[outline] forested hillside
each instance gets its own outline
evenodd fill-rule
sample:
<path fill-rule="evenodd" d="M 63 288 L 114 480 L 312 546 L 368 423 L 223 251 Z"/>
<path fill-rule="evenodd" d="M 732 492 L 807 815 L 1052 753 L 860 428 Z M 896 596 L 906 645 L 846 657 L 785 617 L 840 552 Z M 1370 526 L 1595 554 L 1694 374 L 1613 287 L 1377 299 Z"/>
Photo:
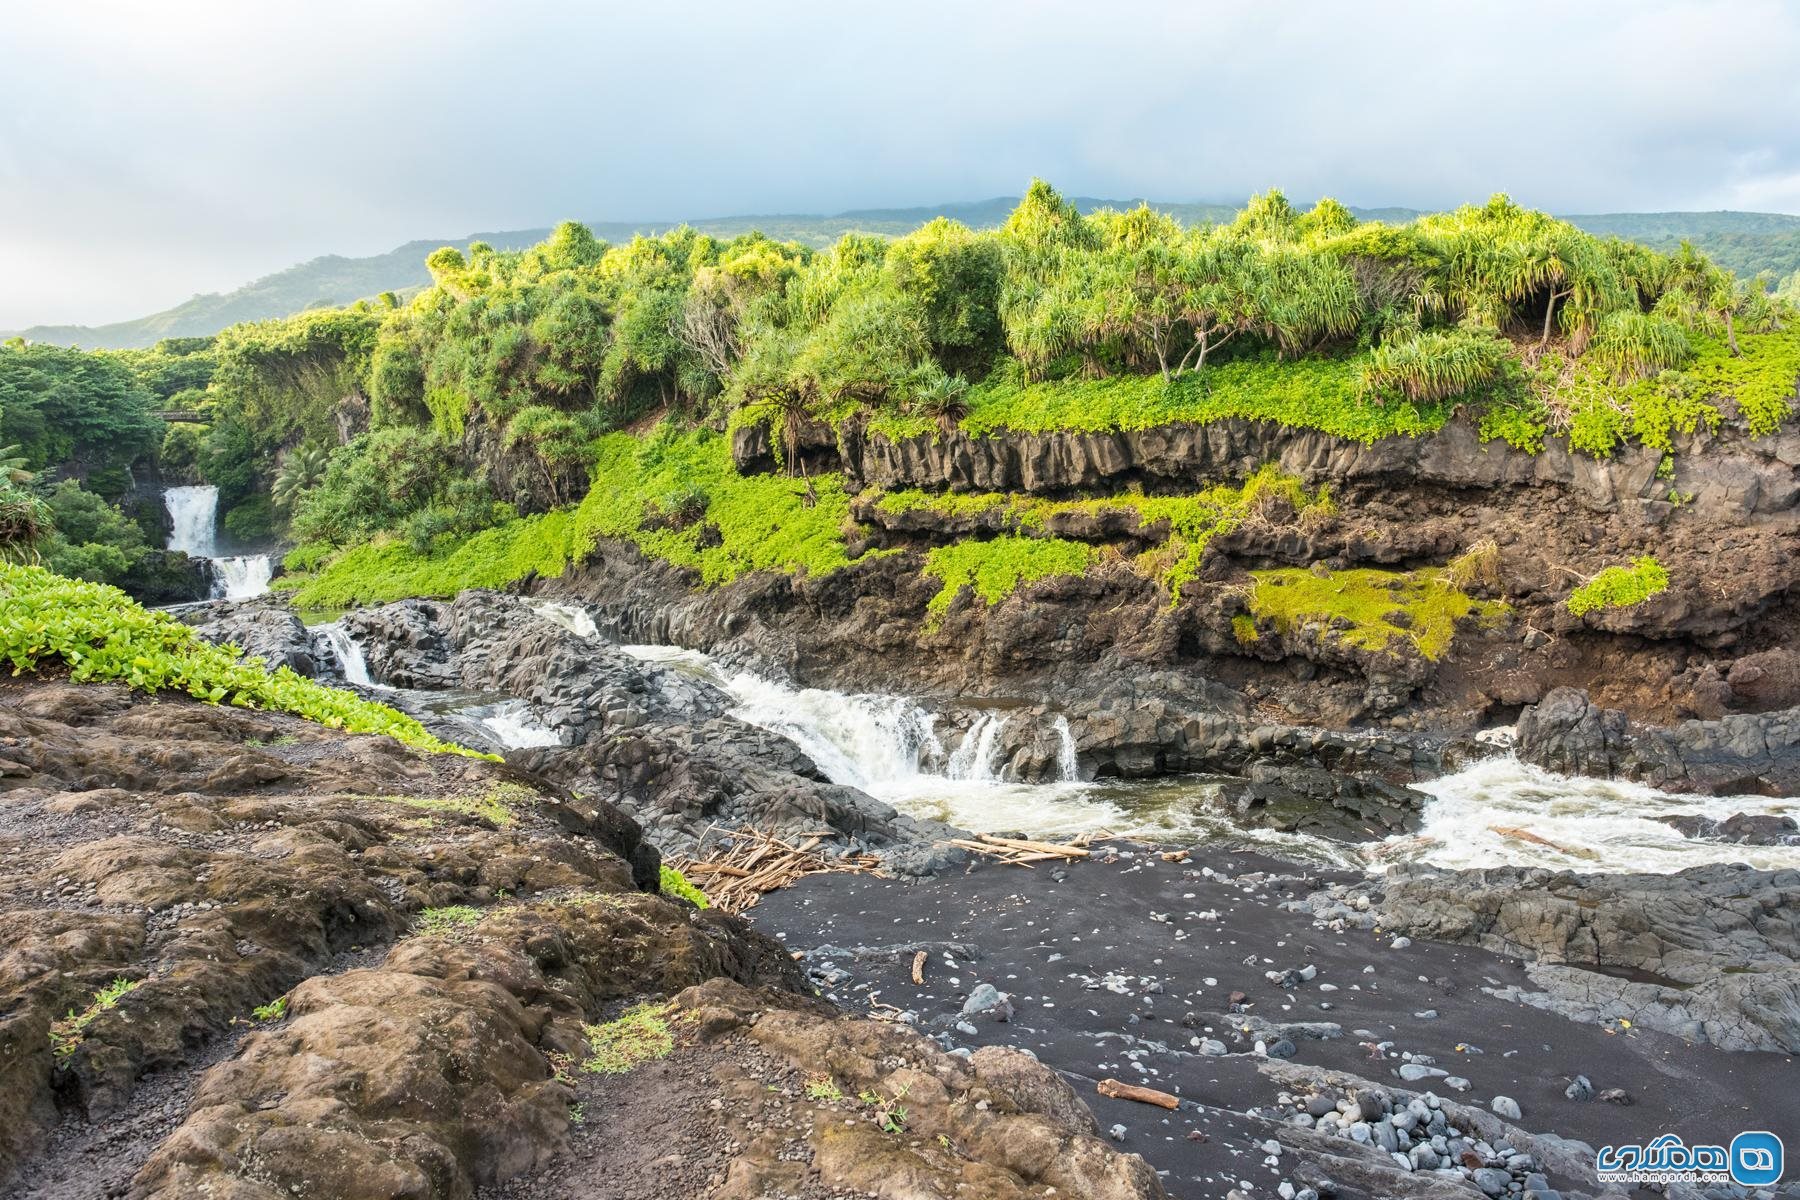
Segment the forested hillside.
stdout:
<path fill-rule="evenodd" d="M 142 318 L 100 326 L 38 326 L 22 332 L 29 341 L 89 348 L 146 348 L 165 338 L 211 335 L 230 325 L 291 315 L 312 308 L 341 306 L 388 291 L 404 293 L 431 283 L 423 258 L 441 243 L 420 239 L 372 257 L 324 256 L 267 276 L 228 293 L 199 295 L 171 309 Z M 1763 212 L 1581 214 L 1565 218 L 1581 229 L 1674 251 L 1684 238 L 1720 264 L 1748 278 L 1767 270 L 1778 280 L 1800 273 L 1800 217 Z M 688 222 L 688 227 L 725 241 L 755 229 L 778 241 L 794 241 L 821 250 L 851 231 L 898 236 L 941 216 L 978 229 L 998 228 L 1017 204 L 1017 198 L 1003 197 L 983 201 L 918 208 L 856 210 L 829 216 L 769 215 L 716 218 Z M 1237 211 L 1232 205 L 1155 203 L 1155 207 L 1187 224 L 1227 222 Z M 667 231 L 675 222 L 596 222 L 589 226 L 596 236 L 613 243 Z M 522 250 L 548 237 L 548 228 L 471 234 L 462 243 L 480 241 L 503 251 Z M 1357 219 L 1404 223 L 1422 215 L 1417 209 L 1397 208 L 1350 208 Z M 1077 197 L 1071 200 L 1083 213 L 1132 207 L 1138 202 Z"/>

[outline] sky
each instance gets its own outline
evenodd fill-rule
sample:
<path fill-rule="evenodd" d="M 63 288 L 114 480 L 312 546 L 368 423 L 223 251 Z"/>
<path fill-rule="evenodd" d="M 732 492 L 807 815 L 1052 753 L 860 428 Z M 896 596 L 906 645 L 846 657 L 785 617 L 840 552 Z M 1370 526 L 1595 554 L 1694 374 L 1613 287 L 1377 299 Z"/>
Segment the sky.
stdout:
<path fill-rule="evenodd" d="M 649 220 L 920 205 L 1016 194 L 1036 175 L 1075 195 L 1231 202 L 1274 185 L 1306 202 L 1326 193 L 1358 206 L 1446 207 L 1498 191 L 1557 212 L 1729 209 L 1800 212 L 1800 5 L 1778 0 L 1362 0 L 1106 0 L 912 0 L 878 5 L 857 0 L 587 0 L 10 0 L 0 21 L 0 328 L 134 318 L 325 253 L 376 254 L 412 239 L 551 225 L 560 219 Z"/>

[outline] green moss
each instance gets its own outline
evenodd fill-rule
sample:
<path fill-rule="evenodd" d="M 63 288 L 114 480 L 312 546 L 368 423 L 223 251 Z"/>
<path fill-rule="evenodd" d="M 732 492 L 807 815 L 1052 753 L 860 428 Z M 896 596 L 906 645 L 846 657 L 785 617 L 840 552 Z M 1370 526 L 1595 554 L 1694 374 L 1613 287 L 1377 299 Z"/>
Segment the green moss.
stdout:
<path fill-rule="evenodd" d="M 983 541 L 972 540 L 934 549 L 926 556 L 925 573 L 941 580 L 943 586 L 928 604 L 928 613 L 939 619 L 963 588 L 970 587 L 989 606 L 1007 598 L 1019 585 L 1048 577 L 1081 575 L 1100 558 L 1100 550 L 1086 543 L 1051 537 L 1040 538 L 1006 535 Z"/>
<path fill-rule="evenodd" d="M 965 434 L 982 435 L 1007 431 L 1036 433 L 1052 431 L 1101 432 L 1143 429 L 1177 423 L 1207 423 L 1230 418 L 1261 420 L 1322 431 L 1361 443 L 1396 435 L 1415 436 L 1440 429 L 1456 406 L 1450 401 L 1425 404 L 1397 401 L 1382 404 L 1359 395 L 1366 354 L 1282 361 L 1267 353 L 1209 365 L 1202 373 L 1167 382 L 1157 375 L 1022 384 L 1000 373 L 968 392 L 968 414 L 958 423 Z M 881 415 L 870 428 L 891 438 L 929 433 L 935 426 L 928 418 Z"/>
<path fill-rule="evenodd" d="M 613 1021 L 585 1026 L 591 1055 L 582 1063 L 582 1070 L 592 1073 L 611 1075 L 626 1073 L 642 1063 L 666 1058 L 673 1050 L 673 1037 L 667 1019 L 673 1006 L 666 1004 L 639 1004 Z"/>
<path fill-rule="evenodd" d="M 1234 528 L 1263 503 L 1280 496 L 1297 512 L 1332 509 L 1327 489 L 1309 492 L 1300 479 L 1282 473 L 1270 463 L 1239 487 L 1221 485 L 1191 494 L 1167 496 L 1132 494 L 1077 500 L 1050 500 L 1033 496 L 1001 493 L 935 494 L 912 490 L 890 492 L 878 502 L 879 509 L 896 514 L 925 509 L 950 517 L 999 511 L 1005 532 L 1041 538 L 1056 518 L 1076 513 L 1100 517 L 1118 513 L 1134 513 L 1140 530 L 1167 529 L 1161 544 L 1137 557 L 1134 565 L 1143 574 L 1157 581 L 1169 593 L 1171 605 L 1180 601 L 1183 589 L 1198 575 L 1209 542 L 1220 533 Z M 1001 551 L 961 551 L 972 559 Z M 954 556 L 945 555 L 940 561 L 950 562 Z"/>
<path fill-rule="evenodd" d="M 1615 566 L 1604 568 L 1592 579 L 1572 592 L 1566 603 L 1569 613 L 1578 616 L 1600 609 L 1632 607 L 1667 589 L 1669 582 L 1668 573 L 1653 555 L 1635 557 L 1630 568 Z"/>
<path fill-rule="evenodd" d="M 425 909 L 419 914 L 414 927 L 416 933 L 429 937 L 445 937 L 453 940 L 481 919 L 482 914 L 480 910 L 468 905 L 453 905 Z"/>
<path fill-rule="evenodd" d="M 266 671 L 260 659 L 245 659 L 236 647 L 211 645 L 168 614 L 147 611 L 115 587 L 67 580 L 41 568 L 0 563 L 0 657 L 18 673 L 62 666 L 74 682 L 117 682 L 146 693 L 177 691 L 210 703 L 288 712 L 330 727 L 356 733 L 380 733 L 420 749 L 488 757 L 438 740 L 413 718 L 344 690 L 324 686 L 282 667 Z"/>
<path fill-rule="evenodd" d="M 508 783 L 497 783 L 482 793 L 468 796 L 424 797 L 392 796 L 386 798 L 392 802 L 427 811 L 452 813 L 485 821 L 502 829 L 515 823 L 517 806 L 535 800 L 535 793 L 520 785 Z"/>
<path fill-rule="evenodd" d="M 680 870 L 665 863 L 661 865 L 659 889 L 663 894 L 688 901 L 703 909 L 710 907 L 710 903 L 702 891 L 688 880 Z"/>
<path fill-rule="evenodd" d="M 835 473 L 812 476 L 810 499 L 806 480 L 775 475 L 740 475 L 732 463 L 727 439 L 704 429 L 681 433 L 664 430 L 647 439 L 621 433 L 600 439 L 591 489 L 579 507 L 509 521 L 452 546 L 445 538 L 427 555 L 389 537 L 343 552 L 309 576 L 296 576 L 293 603 L 300 608 L 327 608 L 421 596 L 449 596 L 469 587 L 499 588 L 530 575 L 555 578 L 584 557 L 601 537 L 631 541 L 648 555 L 697 572 L 706 585 L 722 584 L 754 569 L 824 575 L 850 564 L 843 531 L 849 520 L 849 501 Z"/>
<path fill-rule="evenodd" d="M 1373 652 L 1385 651 L 1396 640 L 1408 643 L 1427 659 L 1435 661 L 1448 651 L 1460 620 L 1473 616 L 1489 622 L 1503 617 L 1510 607 L 1503 603 L 1476 600 L 1456 587 L 1441 569 L 1404 572 L 1364 569 L 1317 573 L 1302 568 L 1252 572 L 1251 612 L 1256 619 L 1267 620 L 1285 635 L 1317 627 L 1319 637 Z"/>
<path fill-rule="evenodd" d="M 1241 645 L 1250 645 L 1260 640 L 1260 635 L 1254 618 L 1246 614 L 1239 614 L 1232 619 L 1232 627 L 1234 638 Z"/>

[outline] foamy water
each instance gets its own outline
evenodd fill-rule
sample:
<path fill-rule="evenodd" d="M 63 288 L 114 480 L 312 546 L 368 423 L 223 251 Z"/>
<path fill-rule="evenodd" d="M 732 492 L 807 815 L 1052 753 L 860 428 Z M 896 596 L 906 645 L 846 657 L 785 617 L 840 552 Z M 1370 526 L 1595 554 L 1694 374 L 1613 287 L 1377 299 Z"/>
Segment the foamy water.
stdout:
<path fill-rule="evenodd" d="M 1099 832 L 1254 849 L 1322 865 L 1383 871 L 1396 862 L 1419 861 L 1450 868 L 1514 865 L 1601 871 L 1671 872 L 1710 862 L 1745 862 L 1764 869 L 1800 867 L 1800 846 L 1758 847 L 1688 838 L 1656 817 L 1696 814 L 1718 821 L 1737 813 L 1800 815 L 1800 801 L 1751 796 L 1705 797 L 1671 795 L 1638 784 L 1555 775 L 1503 753 L 1417 787 L 1428 795 L 1420 833 L 1352 846 L 1305 834 L 1241 829 L 1222 813 L 1217 779 L 1179 778 L 1148 781 L 1080 781 L 1074 736 L 1065 717 L 996 710 L 980 714 L 955 748 L 946 752 L 934 714 L 906 698 L 789 687 L 747 672 L 729 672 L 704 653 L 677 647 L 633 644 L 621 648 L 638 658 L 710 683 L 734 699 L 734 716 L 794 741 L 832 781 L 854 786 L 914 816 L 937 819 L 977 832 L 1015 831 L 1050 839 Z M 1006 778 L 1000 750 L 1009 721 L 1042 720 L 1059 747 L 1057 781 L 1029 785 Z M 574 604 L 534 600 L 536 610 L 586 637 L 598 636 L 590 615 Z M 1510 730 L 1493 730 L 1480 738 L 1500 751 L 1511 745 Z"/>
<path fill-rule="evenodd" d="M 1708 862 L 1744 862 L 1763 869 L 1800 867 L 1800 846 L 1764 847 L 1690 839 L 1655 817 L 1694 814 L 1720 821 L 1738 812 L 1800 817 L 1800 800 L 1754 796 L 1709 797 L 1674 795 L 1635 783 L 1556 775 L 1506 755 L 1485 760 L 1452 775 L 1414 785 L 1434 798 L 1425 809 L 1423 827 L 1416 837 L 1391 838 L 1373 851 L 1372 863 L 1418 860 L 1453 869 L 1508 865 L 1559 867 L 1587 872 L 1608 871 L 1671 872 Z"/>

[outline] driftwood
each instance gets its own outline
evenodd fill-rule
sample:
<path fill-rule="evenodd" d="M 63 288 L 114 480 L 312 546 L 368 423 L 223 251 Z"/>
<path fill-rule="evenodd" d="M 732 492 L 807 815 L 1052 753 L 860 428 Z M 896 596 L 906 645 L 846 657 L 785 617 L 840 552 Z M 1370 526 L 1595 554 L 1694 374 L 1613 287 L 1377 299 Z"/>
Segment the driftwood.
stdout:
<path fill-rule="evenodd" d="M 928 951 L 920 950 L 915 953 L 912 965 L 912 982 L 916 985 L 922 986 L 925 982 L 923 973 L 925 964 L 928 958 Z"/>
<path fill-rule="evenodd" d="M 950 839 L 947 844 L 992 858 L 1005 863 L 1030 867 L 1033 863 L 1047 861 L 1068 861 L 1090 857 L 1091 852 L 1082 845 L 1086 838 L 1077 838 L 1065 844 L 1002 837 L 995 835 L 981 834 L 975 839 Z"/>
<path fill-rule="evenodd" d="M 723 837 L 723 850 L 710 857 L 681 860 L 673 864 L 703 892 L 714 907 L 735 915 L 755 906 L 765 892 L 782 888 L 807 875 L 831 872 L 875 872 L 880 860 L 867 854 L 828 858 L 816 850 L 825 838 L 834 836 L 830 830 L 797 835 L 798 845 L 771 834 L 750 830 L 732 830 Z M 699 842 L 703 848 L 712 829 Z"/>
<path fill-rule="evenodd" d="M 1129 1100 L 1153 1105 L 1172 1110 L 1179 1108 L 1181 1100 L 1172 1094 L 1140 1086 L 1127 1084 L 1108 1077 L 1097 1084 L 1097 1092 L 1105 1097 Z"/>

